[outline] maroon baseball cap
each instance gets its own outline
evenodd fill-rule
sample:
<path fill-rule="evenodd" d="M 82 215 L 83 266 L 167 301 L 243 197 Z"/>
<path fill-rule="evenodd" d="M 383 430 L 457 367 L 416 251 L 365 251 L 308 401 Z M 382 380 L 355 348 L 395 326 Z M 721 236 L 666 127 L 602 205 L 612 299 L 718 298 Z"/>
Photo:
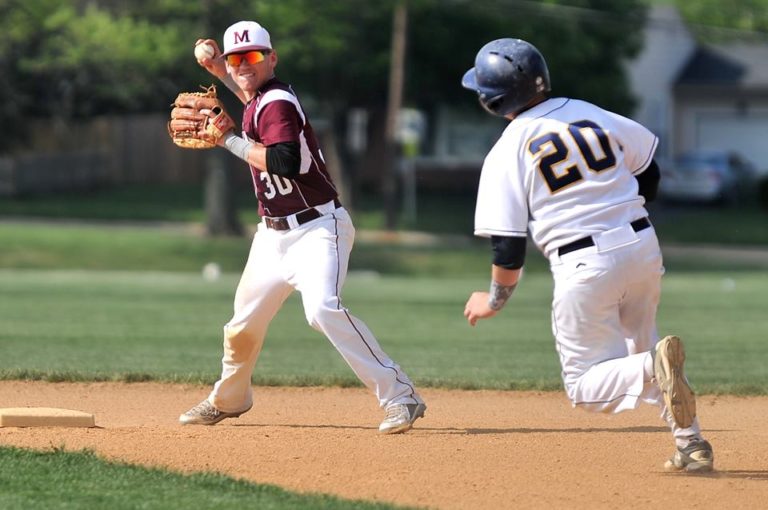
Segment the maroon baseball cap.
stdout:
<path fill-rule="evenodd" d="M 258 23 L 251 21 L 241 21 L 232 25 L 225 31 L 224 38 L 224 56 L 233 53 L 237 53 L 256 50 L 272 49 L 269 33 Z"/>

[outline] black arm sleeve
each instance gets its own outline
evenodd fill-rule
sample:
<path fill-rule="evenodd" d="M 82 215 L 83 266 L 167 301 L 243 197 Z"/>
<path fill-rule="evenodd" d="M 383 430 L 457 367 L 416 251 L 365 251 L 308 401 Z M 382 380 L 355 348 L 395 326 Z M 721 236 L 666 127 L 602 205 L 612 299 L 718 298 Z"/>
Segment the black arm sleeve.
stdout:
<path fill-rule="evenodd" d="M 273 174 L 288 178 L 293 178 L 299 174 L 301 157 L 300 152 L 300 144 L 297 142 L 282 142 L 267 147 L 266 152 L 267 172 Z"/>
<path fill-rule="evenodd" d="M 646 170 L 634 177 L 638 180 L 639 190 L 639 194 L 645 198 L 646 202 L 651 202 L 656 198 L 660 177 L 660 170 L 655 160 L 652 160 Z"/>
<path fill-rule="evenodd" d="M 493 252 L 493 265 L 499 266 L 508 269 L 520 269 L 524 264 L 525 260 L 527 237 L 522 237 L 491 236 L 491 241 Z"/>

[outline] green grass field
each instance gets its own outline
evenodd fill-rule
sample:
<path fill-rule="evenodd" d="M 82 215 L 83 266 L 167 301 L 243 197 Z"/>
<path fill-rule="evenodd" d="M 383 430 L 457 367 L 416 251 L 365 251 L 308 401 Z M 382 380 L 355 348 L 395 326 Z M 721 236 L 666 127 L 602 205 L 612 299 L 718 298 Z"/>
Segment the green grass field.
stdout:
<path fill-rule="evenodd" d="M 0 218 L 81 219 L 105 221 L 133 221 L 203 222 L 205 218 L 202 185 L 154 185 L 150 186 L 128 185 L 98 190 L 91 192 L 17 197 L 0 199 Z M 649 212 L 662 242 L 705 243 L 758 246 L 768 246 L 768 231 L 765 227 L 768 211 L 751 202 L 743 204 L 739 207 L 686 207 L 655 202 L 648 205 Z M 463 192 L 453 191 L 431 192 L 422 189 L 418 195 L 416 218 L 409 218 L 401 214 L 399 228 L 445 234 L 471 235 L 475 203 L 474 189 Z M 358 229 L 381 229 L 384 225 L 381 196 L 363 194 L 356 199 L 353 215 Z M 235 199 L 241 221 L 245 224 L 258 223 L 257 206 L 250 184 L 245 184 L 237 193 Z"/>
<path fill-rule="evenodd" d="M 328 510 L 384 510 L 404 507 L 360 501 L 345 500 L 327 495 L 295 494 L 271 485 L 252 484 L 213 473 L 203 473 L 185 476 L 159 469 L 150 469 L 101 460 L 90 452 L 66 453 L 56 448 L 42 453 L 14 448 L 0 447 L 0 508 L 7 510 L 49 509 L 90 510 L 100 509 L 121 510 L 150 510 L 228 508 L 250 508 L 264 510 L 303 510 L 307 509 Z"/>
<path fill-rule="evenodd" d="M 199 273 L 0 270 L 0 377 L 57 380 L 154 380 L 212 383 L 218 377 L 222 327 L 230 315 L 237 274 L 227 273 L 216 282 L 205 281 Z M 371 327 L 386 350 L 407 370 L 419 385 L 432 387 L 559 390 L 559 369 L 549 326 L 551 282 L 547 272 L 527 272 L 513 299 L 500 316 L 471 328 L 462 317 L 463 305 L 470 291 L 487 286 L 486 276 L 435 277 L 374 276 L 352 273 L 345 287 L 344 303 Z M 768 366 L 765 362 L 763 340 L 768 334 L 768 323 L 762 310 L 768 294 L 768 275 L 763 272 L 717 273 L 682 273 L 665 276 L 663 300 L 658 320 L 661 333 L 676 333 L 687 340 L 689 375 L 699 392 L 768 394 Z M 357 380 L 325 338 L 307 325 L 298 296 L 293 294 L 272 324 L 253 381 L 258 384 L 321 385 L 358 385 Z"/>
<path fill-rule="evenodd" d="M 0 222 L 0 379 L 163 381 L 211 384 L 219 377 L 222 327 L 231 314 L 233 294 L 251 239 L 206 239 L 183 225 L 169 228 L 140 228 L 114 224 L 111 220 L 202 222 L 200 190 L 130 189 L 87 195 L 0 201 L 1 217 L 80 218 L 88 223 Z M 519 290 L 499 317 L 470 328 L 461 314 L 469 292 L 487 287 L 490 258 L 487 242 L 469 239 L 472 205 L 464 200 L 446 211 L 439 200 L 425 200 L 414 228 L 455 235 L 420 244 L 358 241 L 350 262 L 351 272 L 344 295 L 345 304 L 372 327 L 386 351 L 404 367 L 418 385 L 426 387 L 561 390 L 560 371 L 549 326 L 551 281 L 544 259 L 532 251 Z M 0 508 L 139 508 L 207 508 L 225 506 L 284 509 L 303 508 L 393 508 L 320 496 L 292 494 L 274 487 L 244 483 L 213 474 L 187 476 L 101 461 L 90 453 L 36 452 L 0 447 Z M 682 256 L 668 258 L 658 322 L 661 334 L 676 333 L 686 339 L 688 375 L 698 393 L 768 395 L 768 366 L 763 345 L 768 329 L 762 305 L 768 301 L 768 276 L 763 265 L 710 257 Z M 253 381 L 262 385 L 360 385 L 327 340 L 306 324 L 298 297 L 293 295 L 272 324 Z M 662 242 L 719 244 L 768 246 L 764 211 L 662 209 L 651 212 Z M 381 214 L 363 206 L 355 215 L 358 228 L 381 228 Z M 215 282 L 203 279 L 200 269 L 208 262 L 217 262 L 224 272 Z M 256 218 L 252 195 L 242 199 L 245 223 L 254 224 Z"/>
<path fill-rule="evenodd" d="M 191 227 L 142 227 L 105 224 L 61 223 L 10 223 L 0 223 L 0 268 L 19 269 L 51 269 L 160 271 L 198 271 L 208 262 L 216 262 L 224 271 L 239 272 L 244 266 L 251 243 L 250 236 L 241 237 L 206 238 Z M 390 243 L 357 243 L 350 261 L 350 269 L 373 270 L 381 273 L 430 275 L 449 274 L 487 274 L 490 266 L 490 251 L 487 241 L 465 238 L 451 239 L 434 244 L 408 245 Z M 543 267 L 543 259 L 532 258 L 532 263 Z"/>
<path fill-rule="evenodd" d="M 152 380 L 212 383 L 218 377 L 221 325 L 229 316 L 236 274 L 228 273 L 215 282 L 205 281 L 199 273 L 0 269 L 0 378 L 60 380 Z M 418 385 L 439 387 L 560 390 L 559 369 L 549 329 L 550 278 L 546 272 L 528 272 L 510 304 L 500 316 L 470 329 L 461 314 L 467 292 L 485 285 L 486 277 L 422 277 L 351 275 L 345 292 L 345 303 L 369 323 L 389 353 L 404 366 Z M 0 447 L 0 508 L 94 509 L 99 508 L 143 508 L 212 508 L 230 504 L 249 508 L 299 509 L 394 508 L 383 504 L 345 501 L 325 495 L 299 495 L 271 486 L 237 481 L 215 474 L 183 475 L 103 461 L 88 453 L 33 452 Z M 763 342 L 768 330 L 762 304 L 767 301 L 768 277 L 764 272 L 711 273 L 685 272 L 666 276 L 659 327 L 687 338 L 688 374 L 698 393 L 768 394 L 768 370 Z M 254 377 L 255 384 L 324 385 L 356 385 L 360 384 L 323 336 L 307 327 L 298 299 L 291 297 L 273 324 Z"/>

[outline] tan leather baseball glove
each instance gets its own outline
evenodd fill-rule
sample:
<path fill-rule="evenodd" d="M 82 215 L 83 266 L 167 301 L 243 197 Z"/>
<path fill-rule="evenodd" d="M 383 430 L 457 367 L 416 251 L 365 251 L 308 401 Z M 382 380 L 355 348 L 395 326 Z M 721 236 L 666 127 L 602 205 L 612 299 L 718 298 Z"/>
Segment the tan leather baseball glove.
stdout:
<path fill-rule="evenodd" d="M 234 122 L 226 112 L 217 96 L 215 84 L 207 88 L 203 87 L 204 92 L 183 92 L 179 94 L 172 105 L 171 118 L 168 124 L 168 131 L 173 143 L 182 148 L 197 149 L 207 149 L 216 147 L 218 141 L 225 133 L 234 128 Z"/>

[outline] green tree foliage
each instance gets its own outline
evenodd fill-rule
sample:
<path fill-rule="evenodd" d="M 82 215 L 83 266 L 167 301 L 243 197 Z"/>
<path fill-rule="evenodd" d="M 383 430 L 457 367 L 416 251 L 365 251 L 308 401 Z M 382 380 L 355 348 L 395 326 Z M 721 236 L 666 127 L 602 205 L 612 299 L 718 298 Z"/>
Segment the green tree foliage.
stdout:
<path fill-rule="evenodd" d="M 721 40 L 752 35 L 764 37 L 768 35 L 768 0 L 733 0 L 729 1 L 715 0 L 673 0 L 683 16 L 692 26 L 694 30 L 701 38 Z"/>
<path fill-rule="evenodd" d="M 6 93 L 0 112 L 0 123 L 18 126 L 0 144 L 8 142 L 10 136 L 23 134 L 23 118 L 31 116 L 74 118 L 111 113 L 152 111 L 167 107 L 169 100 L 194 68 L 177 65 L 183 55 L 191 54 L 187 33 L 200 22 L 200 13 L 178 1 L 134 2 L 130 3 L 140 14 L 120 8 L 121 2 L 98 2 L 47 0 L 0 0 L 0 31 L 4 34 L 0 43 L 0 85 Z M 173 15 L 172 9 L 180 9 L 186 16 Z M 162 15 L 150 16 L 160 9 Z"/>
<path fill-rule="evenodd" d="M 342 112 L 351 106 L 383 108 L 387 95 L 393 5 L 399 0 L 265 0 L 242 2 L 231 0 L 0 0 L 0 84 L 5 92 L 0 118 L 4 125 L 23 125 L 21 119 L 32 115 L 74 118 L 113 113 L 165 110 L 177 91 L 208 83 L 212 78 L 195 64 L 190 50 L 198 37 L 211 37 L 220 41 L 226 26 L 239 19 L 256 19 L 269 29 L 280 57 L 279 73 L 302 92 L 333 112 Z M 625 113 L 632 107 L 620 63 L 639 49 L 639 34 L 643 24 L 644 4 L 643 0 L 407 0 L 409 14 L 405 98 L 407 104 L 427 108 L 446 102 L 471 104 L 473 99 L 459 84 L 463 72 L 472 65 L 476 50 L 491 39 L 508 36 L 526 38 L 541 48 L 550 63 L 555 93 L 582 97 Z"/>
<path fill-rule="evenodd" d="M 15 83 L 14 90 L 23 91 L 25 113 L 42 115 L 53 114 L 68 117 L 79 117 L 105 113 L 149 110 L 167 106 L 167 100 L 159 97 L 158 89 L 174 89 L 172 83 L 179 75 L 172 65 L 190 45 L 185 43 L 185 32 L 191 24 L 182 19 L 171 19 L 158 23 L 148 19 L 111 11 L 94 3 L 62 2 L 55 0 L 27 0 L 23 2 L 8 2 L 2 9 L 2 30 L 9 35 L 3 46 L 3 68 Z"/>
<path fill-rule="evenodd" d="M 130 111 L 167 106 L 164 99 L 158 102 L 158 87 L 172 89 L 202 76 L 194 64 L 189 51 L 196 38 L 205 34 L 219 39 L 227 25 L 238 19 L 256 18 L 269 28 L 282 59 L 280 66 L 295 82 L 304 84 L 322 99 L 362 105 L 384 101 L 387 80 L 393 0 L 325 0 L 260 0 L 240 5 L 224 0 L 191 2 L 179 0 L 97 1 L 26 0 L 22 2 L 6 0 L 1 8 L 3 32 L 11 35 L 1 43 L 5 71 L 11 65 L 15 79 L 33 86 L 34 105 L 44 111 L 49 100 L 70 96 L 72 115 L 87 115 L 109 111 Z M 591 80 L 610 83 L 621 59 L 637 50 L 637 33 L 642 24 L 643 3 L 639 0 L 566 0 L 537 2 L 508 0 L 410 0 L 409 5 L 409 97 L 416 101 L 458 98 L 458 81 L 479 47 L 492 38 L 517 35 L 536 42 L 561 72 L 556 81 L 570 90 L 593 96 L 601 87 L 586 84 Z M 600 72 L 584 73 L 584 64 Z"/>
<path fill-rule="evenodd" d="M 397 0 L 267 0 L 236 2 L 232 0 L 0 0 L 0 83 L 6 95 L 0 107 L 0 119 L 8 126 L 29 115 L 79 117 L 108 113 L 155 111 L 167 108 L 169 98 L 179 90 L 209 82 L 209 76 L 195 65 L 190 52 L 196 38 L 208 36 L 219 40 L 226 26 L 239 19 L 257 19 L 270 30 L 281 59 L 280 74 L 301 89 L 303 95 L 339 111 L 351 106 L 382 107 L 387 97 L 392 8 Z M 638 51 L 646 6 L 642 0 L 407 0 L 409 18 L 405 102 L 425 109 L 444 102 L 460 104 L 474 100 L 459 87 L 460 76 L 469 67 L 478 48 L 491 39 L 510 36 L 528 39 L 543 51 L 550 65 L 555 93 L 585 98 L 622 112 L 629 112 L 632 107 L 621 64 Z M 768 32 L 768 0 L 673 0 L 690 23 L 756 32 Z"/>
<path fill-rule="evenodd" d="M 633 105 L 621 64 L 639 51 L 646 8 L 641 0 L 550 0 L 537 2 L 513 0 L 457 1 L 425 0 L 413 3 L 410 29 L 409 96 L 419 103 L 447 101 L 459 103 L 474 99 L 459 87 L 461 76 L 472 64 L 477 50 L 489 40 L 505 37 L 517 37 L 531 42 L 541 50 L 549 64 L 554 94 L 583 98 L 623 113 L 629 113 Z"/>
<path fill-rule="evenodd" d="M 272 33 L 273 42 L 281 58 L 280 73 L 287 79 L 302 86 L 305 95 L 309 93 L 317 96 L 319 100 L 338 106 L 382 104 L 386 97 L 393 4 L 390 0 L 376 1 L 368 0 L 332 1 L 294 0 L 272 0 L 259 2 L 254 16 Z"/>
<path fill-rule="evenodd" d="M 409 0 L 408 7 L 407 80 L 405 94 L 408 103 L 424 108 L 443 102 L 471 102 L 473 98 L 460 87 L 461 76 L 472 64 L 477 50 L 488 41 L 501 37 L 521 37 L 539 46 L 550 63 L 557 93 L 583 97 L 627 113 L 634 104 L 627 91 L 621 63 L 640 49 L 640 36 L 646 8 L 643 0 L 556 0 L 542 1 L 498 0 Z M 281 57 L 280 74 L 326 101 L 343 106 L 382 106 L 386 97 L 393 6 L 397 0 L 371 1 L 261 0 L 251 13 L 269 29 Z"/>

